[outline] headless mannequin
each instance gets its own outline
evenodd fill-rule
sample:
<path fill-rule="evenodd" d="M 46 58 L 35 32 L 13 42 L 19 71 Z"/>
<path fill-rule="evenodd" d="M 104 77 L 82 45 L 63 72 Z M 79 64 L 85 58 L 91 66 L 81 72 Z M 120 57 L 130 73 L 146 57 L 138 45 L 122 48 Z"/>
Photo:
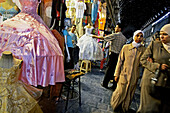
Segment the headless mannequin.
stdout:
<path fill-rule="evenodd" d="M 91 35 L 93 38 L 103 39 L 103 36 Z M 87 24 L 86 28 L 90 28 L 89 29 L 93 27 L 90 25 L 90 23 L 88 23 L 88 26 Z"/>
<path fill-rule="evenodd" d="M 67 36 L 66 35 L 64 36 L 65 40 L 66 51 L 68 56 L 66 60 L 67 60 L 68 63 L 71 59 L 69 51 L 67 44 Z M 65 29 L 66 31 L 68 28 L 68 26 L 66 26 Z"/>
<path fill-rule="evenodd" d="M 89 28 L 93 28 L 92 27 L 89 22 L 88 25 L 85 27 Z"/>
<path fill-rule="evenodd" d="M 10 68 L 14 65 L 17 64 L 17 63 L 22 60 L 20 60 L 15 58 L 14 58 L 11 52 L 9 51 L 5 51 L 2 53 L 2 57 L 0 59 L 0 67 L 3 68 Z M 19 68 L 21 68 L 21 66 L 22 62 L 21 61 L 20 63 Z"/>

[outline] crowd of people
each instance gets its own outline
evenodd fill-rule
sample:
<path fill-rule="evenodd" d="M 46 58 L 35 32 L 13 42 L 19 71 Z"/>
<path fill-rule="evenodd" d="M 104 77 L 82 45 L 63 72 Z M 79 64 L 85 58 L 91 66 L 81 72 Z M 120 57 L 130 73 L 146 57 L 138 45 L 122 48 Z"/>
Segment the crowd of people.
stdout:
<path fill-rule="evenodd" d="M 170 112 L 170 57 L 170 24 L 164 25 L 155 35 L 152 41 L 146 49 L 142 44 L 144 37 L 144 32 L 141 30 L 136 30 L 133 35 L 133 40 L 130 44 L 126 44 L 127 39 L 121 32 L 122 27 L 119 22 L 115 27 L 115 32 L 105 36 L 99 36 L 92 34 L 93 26 L 89 24 L 83 28 L 86 30 L 84 34 L 79 40 L 76 34 L 76 25 L 72 26 L 70 32 L 68 26 L 65 26 L 61 34 L 57 31 L 53 30 L 51 31 L 37 14 L 38 0 L 19 0 L 18 4 L 21 8 L 21 12 L 16 16 L 1 23 L 0 36 L 0 53 L 2 56 L 0 59 L 0 81 L 2 81 L 0 88 L 0 99 L 3 103 L 0 108 L 0 112 L 18 112 L 22 113 L 29 112 L 36 112 L 41 113 L 42 111 L 37 103 L 37 99 L 41 96 L 43 90 L 35 89 L 39 85 L 45 87 L 49 85 L 52 85 L 50 94 L 54 96 L 58 96 L 58 83 L 65 82 L 64 70 L 71 69 L 79 70 L 80 60 L 87 60 L 94 61 L 103 59 L 103 51 L 96 39 L 100 39 L 109 43 L 109 60 L 106 68 L 106 72 L 103 81 L 101 85 L 108 89 L 112 89 L 113 92 L 110 103 L 114 113 L 126 113 L 129 111 L 129 107 L 132 101 L 137 85 L 138 80 L 140 76 L 140 67 L 144 68 L 141 84 L 141 90 L 140 105 L 137 113 L 166 113 Z M 113 80 L 113 86 L 108 87 L 110 80 Z M 25 102 L 20 103 L 21 99 Z"/>

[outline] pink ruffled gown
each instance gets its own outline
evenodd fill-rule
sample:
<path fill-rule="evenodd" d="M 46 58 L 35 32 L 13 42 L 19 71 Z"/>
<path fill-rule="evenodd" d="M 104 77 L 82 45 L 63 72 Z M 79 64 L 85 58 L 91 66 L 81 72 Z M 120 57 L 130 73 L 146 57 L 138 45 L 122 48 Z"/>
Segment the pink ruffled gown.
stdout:
<path fill-rule="evenodd" d="M 63 55 L 58 43 L 58 42 L 49 29 L 44 23 L 42 19 L 37 15 L 36 10 L 38 6 L 38 0 L 20 0 L 21 6 L 22 6 L 21 11 L 19 14 L 12 18 L 8 20 L 7 20 L 0 24 L 0 54 L 4 51 L 11 51 L 15 56 L 16 57 L 23 60 L 23 63 L 21 75 L 19 79 L 23 81 L 24 83 L 29 84 L 35 86 L 40 85 L 42 86 L 55 85 L 56 82 L 64 82 L 65 80 L 64 72 Z"/>

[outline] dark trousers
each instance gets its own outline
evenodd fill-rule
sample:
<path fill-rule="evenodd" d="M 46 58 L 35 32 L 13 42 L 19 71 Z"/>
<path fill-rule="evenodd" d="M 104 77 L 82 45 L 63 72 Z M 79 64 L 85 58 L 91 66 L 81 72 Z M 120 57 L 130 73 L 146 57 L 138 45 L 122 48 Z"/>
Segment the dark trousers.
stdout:
<path fill-rule="evenodd" d="M 72 53 L 73 57 L 72 55 L 73 59 L 74 65 L 78 63 L 76 62 L 79 62 L 79 47 L 77 46 L 74 48 L 73 49 Z"/>
<path fill-rule="evenodd" d="M 113 86 L 115 89 L 117 84 L 116 81 L 114 79 L 114 74 L 117 63 L 118 58 L 119 54 L 112 52 L 111 53 L 109 56 L 109 59 L 106 70 L 103 82 L 103 86 L 106 87 L 108 87 L 108 84 L 110 80 L 113 80 Z"/>
<path fill-rule="evenodd" d="M 68 48 L 71 60 L 68 62 L 66 61 L 68 60 L 66 60 L 68 56 L 66 50 L 65 51 L 65 58 L 64 67 L 65 71 L 67 69 L 73 69 L 74 68 L 73 57 L 72 52 L 73 54 L 73 48 L 69 47 Z"/>

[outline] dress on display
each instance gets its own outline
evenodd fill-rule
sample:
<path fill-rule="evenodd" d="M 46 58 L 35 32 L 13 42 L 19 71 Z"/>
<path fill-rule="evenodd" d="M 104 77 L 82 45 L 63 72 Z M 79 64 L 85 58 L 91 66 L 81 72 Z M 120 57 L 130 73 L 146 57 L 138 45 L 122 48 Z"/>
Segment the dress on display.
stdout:
<path fill-rule="evenodd" d="M 5 21 L 4 22 L 0 24 L 0 54 L 4 51 L 11 51 L 14 55 L 15 57 L 23 60 L 23 63 L 21 75 L 19 79 L 23 81 L 24 83 L 36 86 L 39 85 L 44 86 L 44 87 L 49 85 L 55 85 L 56 82 L 64 82 L 65 80 L 64 72 L 63 57 L 62 51 L 59 46 L 58 42 L 47 26 L 45 24 L 38 14 L 37 15 L 38 0 L 20 0 L 21 5 L 22 7 L 21 12 L 14 17 Z"/>
<path fill-rule="evenodd" d="M 96 39 L 93 38 L 91 33 L 93 29 L 93 27 L 90 28 L 86 27 L 85 26 L 86 33 L 78 40 L 77 47 L 78 45 L 80 49 L 79 54 L 79 59 L 82 60 L 102 60 L 103 58 L 103 53 L 102 49 L 98 43 Z"/>
<path fill-rule="evenodd" d="M 42 111 L 40 107 L 37 103 L 38 103 L 33 97 L 38 98 L 41 96 L 42 92 L 37 90 L 34 87 L 26 85 L 20 81 L 18 81 L 18 77 L 20 73 L 19 64 L 20 66 L 21 60 L 18 60 L 18 63 L 14 64 L 11 68 L 2 68 L 0 67 L 0 103 L 0 113 L 35 113 L 36 110 L 36 113 L 42 113 Z"/>

